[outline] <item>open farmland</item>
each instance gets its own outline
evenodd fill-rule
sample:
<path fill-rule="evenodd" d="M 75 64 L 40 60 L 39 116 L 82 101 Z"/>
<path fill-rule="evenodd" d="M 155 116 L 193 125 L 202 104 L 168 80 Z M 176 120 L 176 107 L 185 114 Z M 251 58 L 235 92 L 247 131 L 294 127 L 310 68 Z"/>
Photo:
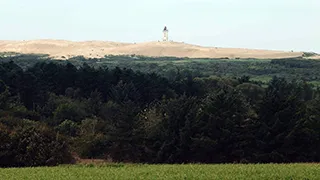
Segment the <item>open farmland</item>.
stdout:
<path fill-rule="evenodd" d="M 320 179 L 320 164 L 261 164 L 255 165 L 251 164 L 247 165 L 240 164 L 236 165 L 229 164 L 217 165 L 193 165 L 189 164 L 181 165 L 149 165 L 127 164 L 110 164 L 97 166 L 91 165 L 78 165 L 70 166 L 50 167 L 28 168 L 24 168 L 18 169 L 14 168 L 10 169 L 0 169 L 0 173 L 3 179 L 10 180 L 27 179 L 34 180 L 39 179 L 43 180 L 48 179 L 78 179 L 76 180 L 85 179 L 154 179 L 164 179 L 168 180 L 173 179 L 260 179 L 275 180 L 288 179 L 292 180 L 297 179 L 307 179 L 311 180 Z"/>

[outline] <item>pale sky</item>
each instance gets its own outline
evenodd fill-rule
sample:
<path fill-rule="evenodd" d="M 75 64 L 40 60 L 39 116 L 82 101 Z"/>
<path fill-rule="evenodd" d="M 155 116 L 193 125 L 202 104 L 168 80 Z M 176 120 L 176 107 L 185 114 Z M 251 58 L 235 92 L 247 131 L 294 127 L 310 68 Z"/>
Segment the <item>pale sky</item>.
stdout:
<path fill-rule="evenodd" d="M 164 24 L 168 27 L 170 40 L 206 46 L 266 49 L 304 51 L 312 51 L 320 53 L 320 0 L 111 0 L 0 0 L 0 40 L 7 40 L 56 39 L 74 40 L 74 41 L 95 40 L 127 42 L 140 42 L 161 40 Z"/>

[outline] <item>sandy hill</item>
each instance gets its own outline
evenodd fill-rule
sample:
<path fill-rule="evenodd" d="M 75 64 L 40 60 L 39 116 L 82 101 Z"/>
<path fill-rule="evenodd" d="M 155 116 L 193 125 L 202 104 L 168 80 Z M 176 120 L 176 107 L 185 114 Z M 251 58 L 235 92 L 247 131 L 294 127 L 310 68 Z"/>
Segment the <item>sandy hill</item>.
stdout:
<path fill-rule="evenodd" d="M 0 52 L 36 53 L 37 54 L 48 54 L 52 57 L 62 59 L 81 55 L 85 57 L 94 57 L 98 58 L 107 55 L 132 55 L 132 54 L 157 57 L 162 56 L 187 57 L 194 58 L 259 58 L 263 59 L 272 58 L 281 58 L 298 57 L 302 56 L 303 52 L 288 52 L 282 51 L 262 50 L 231 48 L 205 47 L 178 42 L 160 42 L 156 41 L 152 42 L 136 43 L 124 43 L 100 41 L 86 41 L 80 42 L 61 40 L 48 40 L 15 41 L 0 41 Z"/>
<path fill-rule="evenodd" d="M 309 57 L 309 59 L 320 59 L 320 55 L 314 55 L 316 56 Z"/>

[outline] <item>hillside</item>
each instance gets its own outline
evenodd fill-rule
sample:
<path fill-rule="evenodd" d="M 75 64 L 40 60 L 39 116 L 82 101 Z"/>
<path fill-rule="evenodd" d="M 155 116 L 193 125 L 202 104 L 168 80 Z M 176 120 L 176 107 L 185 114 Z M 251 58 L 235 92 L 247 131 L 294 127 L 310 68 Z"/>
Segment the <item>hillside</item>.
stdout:
<path fill-rule="evenodd" d="M 257 58 L 261 59 L 276 58 L 302 57 L 303 52 L 289 52 L 283 51 L 261 50 L 251 49 L 231 48 L 209 47 L 203 47 L 195 45 L 178 42 L 159 42 L 155 41 L 151 42 L 135 43 L 123 43 L 103 41 L 85 41 L 81 42 L 61 40 L 31 40 L 29 41 L 0 41 L 0 52 L 13 52 L 24 53 L 47 54 L 54 58 L 63 59 L 69 58 L 74 56 L 94 57 L 98 58 L 103 57 L 106 55 L 127 55 L 132 54 L 157 57 L 166 56 L 198 58 Z"/>
<path fill-rule="evenodd" d="M 309 58 L 310 59 L 320 59 L 320 55 L 316 55 Z"/>

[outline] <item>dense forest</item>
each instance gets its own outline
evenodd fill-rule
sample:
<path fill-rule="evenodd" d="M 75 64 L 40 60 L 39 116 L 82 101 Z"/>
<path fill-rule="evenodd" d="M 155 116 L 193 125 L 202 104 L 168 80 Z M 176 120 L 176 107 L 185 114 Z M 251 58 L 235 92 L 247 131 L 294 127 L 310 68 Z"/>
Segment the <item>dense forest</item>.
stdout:
<path fill-rule="evenodd" d="M 24 55 L 12 57 L 1 57 L 0 61 L 0 167 L 47 166 L 74 162 L 74 157 L 107 159 L 116 162 L 155 163 L 255 163 L 320 162 L 320 88 L 316 85 L 320 78 L 319 61 L 293 59 L 273 60 L 240 60 L 206 59 L 198 60 L 166 58 L 126 57 L 110 57 L 88 60 L 77 57 L 68 61 L 56 61 L 41 57 Z M 259 76 L 268 77 L 268 81 L 259 80 Z"/>

